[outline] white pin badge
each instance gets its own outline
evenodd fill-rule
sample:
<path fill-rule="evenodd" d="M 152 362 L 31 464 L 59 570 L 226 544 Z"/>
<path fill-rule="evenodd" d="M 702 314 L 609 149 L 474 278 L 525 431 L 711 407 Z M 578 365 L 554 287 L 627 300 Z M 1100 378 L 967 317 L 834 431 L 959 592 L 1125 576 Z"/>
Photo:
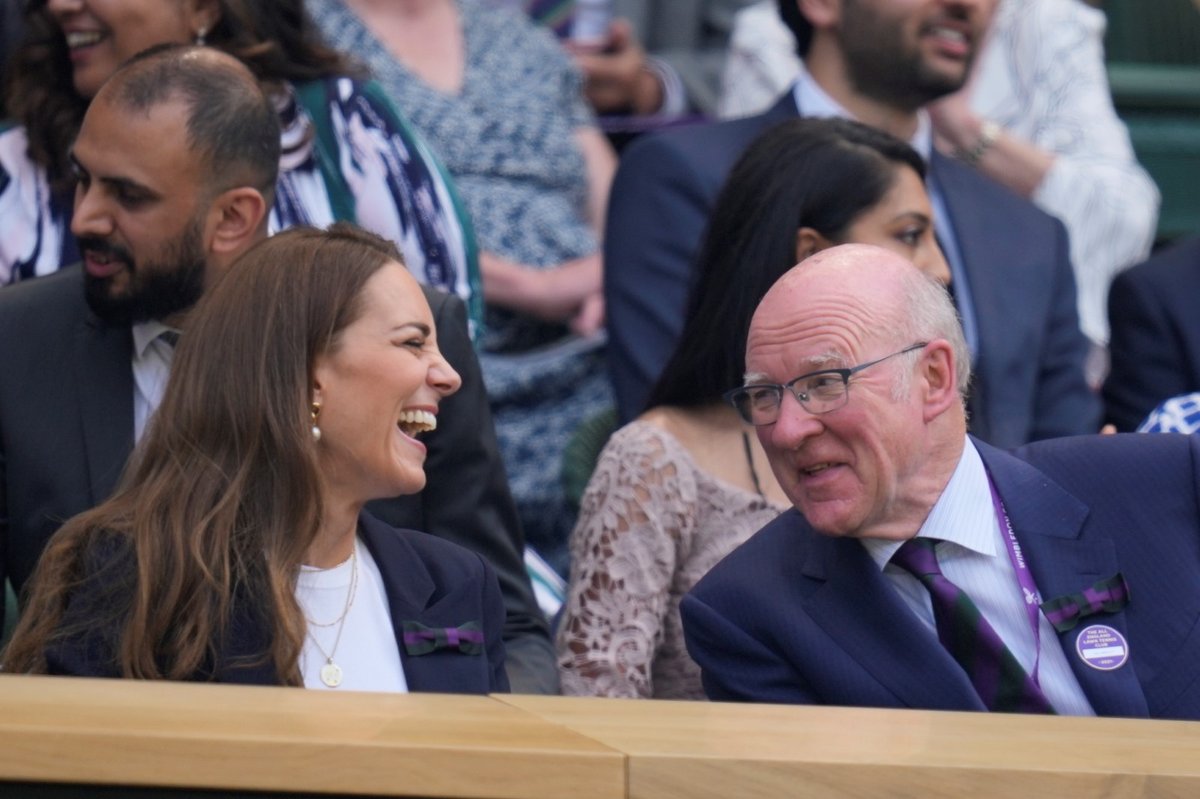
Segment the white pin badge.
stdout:
<path fill-rule="evenodd" d="M 1103 671 L 1112 671 L 1125 665 L 1129 657 L 1129 648 L 1125 637 L 1117 630 L 1107 625 L 1095 624 L 1082 629 L 1076 639 L 1076 648 L 1078 655 L 1087 666 Z"/>

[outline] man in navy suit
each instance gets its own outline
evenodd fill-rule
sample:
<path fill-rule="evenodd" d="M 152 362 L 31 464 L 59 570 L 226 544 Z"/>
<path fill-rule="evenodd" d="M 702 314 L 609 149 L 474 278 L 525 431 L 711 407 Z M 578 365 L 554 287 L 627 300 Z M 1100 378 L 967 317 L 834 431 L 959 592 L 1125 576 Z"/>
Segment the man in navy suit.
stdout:
<path fill-rule="evenodd" d="M 798 115 L 850 116 L 912 142 L 930 161 L 928 180 L 938 237 L 951 268 L 955 294 L 977 373 L 970 397 L 972 433 L 998 446 L 1014 446 L 1040 438 L 1098 430 L 1101 404 L 1083 375 L 1088 343 L 1079 328 L 1067 235 L 1061 224 L 969 167 L 933 151 L 930 122 L 921 107 L 963 85 L 995 0 L 781 0 L 781 11 L 801 43 L 805 68 L 795 85 L 765 115 L 671 131 L 637 140 L 624 154 L 611 194 L 605 241 L 605 286 L 610 366 L 622 423 L 637 415 L 676 342 L 694 272 L 694 260 L 711 208 L 729 169 L 753 139 L 776 123 Z M 963 156 L 977 156 L 991 139 L 981 131 L 979 142 Z"/>
<path fill-rule="evenodd" d="M 248 70 L 230 57 L 208 47 L 180 57 L 195 98 L 181 89 L 146 112 L 111 103 L 90 105 L 73 156 L 80 183 L 72 225 L 84 257 L 84 270 L 73 268 L 0 290 L 0 482 L 0 581 L 7 577 L 18 591 L 30 576 L 46 542 L 63 521 L 108 499 L 165 383 L 173 350 L 156 336 L 169 325 L 183 331 L 189 310 L 247 249 L 265 237 L 279 155 L 279 120 Z M 514 690 L 525 693 L 557 693 L 553 649 L 522 560 L 523 540 L 498 451 L 480 369 L 467 332 L 465 307 L 457 298 L 426 288 L 443 354 L 462 377 L 462 389 L 442 403 L 438 429 L 426 437 L 428 487 L 418 494 L 370 504 L 369 510 L 390 525 L 421 530 L 467 547 L 486 559 L 498 575 L 506 609 L 504 634 L 509 676 Z M 132 138 L 128 121 L 153 112 L 168 120 L 182 115 L 199 139 L 161 135 L 146 141 Z M 254 152 L 258 171 L 252 174 L 235 163 L 214 163 L 212 140 Z M 217 192 L 205 177 L 214 175 L 236 187 Z"/>
<path fill-rule="evenodd" d="M 1037 442 L 1008 455 L 967 435 L 963 395 L 969 379 L 965 343 L 948 294 L 901 258 L 873 246 L 843 245 L 819 253 L 786 274 L 765 296 L 752 320 L 747 346 L 746 384 L 733 401 L 756 429 L 777 479 L 795 506 L 724 559 L 683 600 L 681 609 L 688 650 L 702 670 L 705 689 L 712 699 L 956 710 L 1014 709 L 995 698 L 978 643 L 972 632 L 985 626 L 1027 690 L 1060 714 L 1200 719 L 1200 438 L 1168 435 L 1087 436 Z M 966 624 L 949 612 L 923 577 L 938 570 L 981 614 Z M 935 570 L 903 569 L 905 551 L 930 549 L 937 556 Z"/>
<path fill-rule="evenodd" d="M 1156 406 L 1169 398 L 1200 391 L 1200 316 L 1196 310 L 1200 297 L 1200 238 L 1189 238 L 1157 253 L 1145 262 L 1116 276 L 1110 289 L 1108 303 L 1111 328 L 1110 353 L 1112 366 L 1103 390 L 1107 420 L 1123 431 L 1134 430 Z"/>

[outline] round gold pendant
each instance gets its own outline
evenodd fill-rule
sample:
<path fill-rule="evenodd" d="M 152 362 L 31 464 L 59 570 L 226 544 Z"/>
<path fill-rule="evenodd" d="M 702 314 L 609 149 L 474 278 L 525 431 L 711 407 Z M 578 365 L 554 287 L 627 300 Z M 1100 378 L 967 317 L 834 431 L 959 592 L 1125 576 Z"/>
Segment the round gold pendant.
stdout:
<path fill-rule="evenodd" d="M 334 663 L 329 662 L 320 669 L 320 677 L 323 683 L 330 688 L 336 688 L 343 682 L 343 673 L 341 668 Z"/>

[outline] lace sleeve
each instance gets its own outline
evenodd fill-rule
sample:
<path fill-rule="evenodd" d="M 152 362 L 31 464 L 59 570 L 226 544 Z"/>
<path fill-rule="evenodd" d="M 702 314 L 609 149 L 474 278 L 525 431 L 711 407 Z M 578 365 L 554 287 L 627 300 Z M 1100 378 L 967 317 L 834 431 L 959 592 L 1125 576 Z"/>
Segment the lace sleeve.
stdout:
<path fill-rule="evenodd" d="M 563 694 L 634 698 L 652 696 L 651 664 L 660 642 L 680 545 L 693 530 L 696 483 L 685 458 L 676 457 L 679 445 L 656 426 L 637 421 L 617 432 L 603 451 L 583 499 L 580 517 L 570 539 L 571 577 L 564 613 L 557 635 L 557 651 Z"/>

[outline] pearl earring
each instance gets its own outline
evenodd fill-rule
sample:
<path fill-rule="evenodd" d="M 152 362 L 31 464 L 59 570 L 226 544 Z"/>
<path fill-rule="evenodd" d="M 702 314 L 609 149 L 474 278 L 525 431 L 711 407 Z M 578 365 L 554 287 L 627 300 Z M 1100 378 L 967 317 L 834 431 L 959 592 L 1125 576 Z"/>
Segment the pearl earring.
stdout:
<path fill-rule="evenodd" d="M 321 408 L 321 403 L 314 401 L 311 406 L 310 414 L 311 418 L 311 434 L 314 442 L 320 442 L 322 433 L 318 423 L 318 418 Z"/>
<path fill-rule="evenodd" d="M 195 35 L 194 44 L 197 46 L 204 46 L 206 42 L 207 27 L 201 26 Z"/>

